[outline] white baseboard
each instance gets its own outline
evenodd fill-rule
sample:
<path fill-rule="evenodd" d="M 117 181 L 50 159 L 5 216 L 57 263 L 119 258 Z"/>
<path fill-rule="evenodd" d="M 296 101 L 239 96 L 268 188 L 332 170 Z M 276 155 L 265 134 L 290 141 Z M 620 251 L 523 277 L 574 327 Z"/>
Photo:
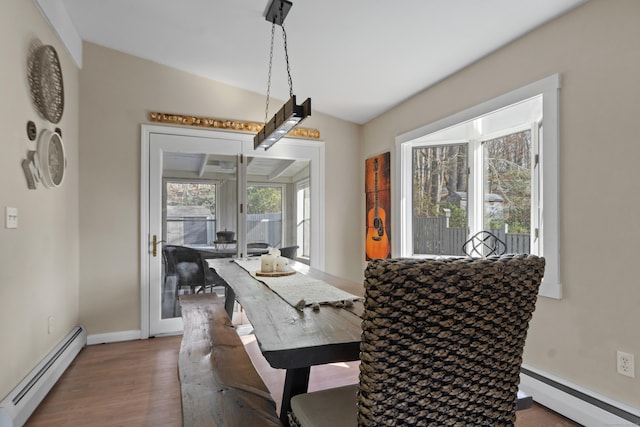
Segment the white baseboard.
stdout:
<path fill-rule="evenodd" d="M 86 344 L 87 339 L 85 329 L 81 326 L 77 326 L 62 340 L 49 353 L 0 403 L 0 427 L 19 427 L 24 424 L 82 349 Z"/>
<path fill-rule="evenodd" d="M 611 399 L 545 372 L 523 364 L 523 371 L 520 377 L 520 389 L 532 396 L 534 401 L 580 424 L 588 427 L 615 426 L 635 426 L 640 425 L 640 409 L 629 406 Z"/>
<path fill-rule="evenodd" d="M 94 334 L 88 335 L 87 340 L 87 345 L 91 345 L 109 343 L 125 341 L 129 341 L 141 339 L 141 330 L 131 330 L 129 331 L 122 331 L 110 333 L 100 334 Z"/>

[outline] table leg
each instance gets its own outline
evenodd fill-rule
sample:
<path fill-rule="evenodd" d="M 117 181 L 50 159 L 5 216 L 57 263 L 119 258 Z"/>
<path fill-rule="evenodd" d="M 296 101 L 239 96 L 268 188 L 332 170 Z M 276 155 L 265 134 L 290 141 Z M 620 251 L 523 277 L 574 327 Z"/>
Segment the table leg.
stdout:
<path fill-rule="evenodd" d="M 233 312 L 235 301 L 235 293 L 231 287 L 227 285 L 225 287 L 225 309 L 229 317 L 229 318 L 233 320 Z"/>
<path fill-rule="evenodd" d="M 307 392 L 310 372 L 310 367 L 303 367 L 305 368 L 288 369 L 286 373 L 280 413 L 280 419 L 284 427 L 289 427 L 288 414 L 291 409 L 290 401 L 293 396 Z"/>
<path fill-rule="evenodd" d="M 533 405 L 533 401 L 532 396 L 531 396 L 520 390 L 518 390 L 517 395 L 517 405 L 516 410 L 521 410 L 531 408 Z"/>

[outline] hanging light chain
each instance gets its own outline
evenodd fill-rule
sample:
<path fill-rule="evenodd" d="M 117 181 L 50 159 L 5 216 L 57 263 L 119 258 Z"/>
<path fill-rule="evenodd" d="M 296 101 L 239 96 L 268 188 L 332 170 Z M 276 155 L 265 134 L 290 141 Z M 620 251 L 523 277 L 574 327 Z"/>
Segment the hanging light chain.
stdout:
<path fill-rule="evenodd" d="M 261 147 L 266 150 L 286 135 L 303 120 L 307 117 L 311 115 L 311 99 L 308 98 L 298 106 L 293 91 L 293 81 L 289 59 L 287 34 L 284 25 L 284 19 L 290 8 L 292 3 L 288 0 L 271 0 L 265 15 L 266 21 L 272 23 L 266 100 L 264 126 L 254 137 L 254 150 Z M 269 110 L 272 74 L 274 50 L 275 27 L 277 23 L 282 27 L 282 33 L 290 98 L 278 112 L 269 121 Z"/>
<path fill-rule="evenodd" d="M 287 43 L 287 38 L 286 31 L 284 26 L 284 22 L 283 21 L 281 25 L 283 34 L 284 48 L 285 56 L 288 79 L 289 89 L 289 96 L 293 98 L 293 86 L 291 73 L 290 69 L 288 52 Z"/>
<path fill-rule="evenodd" d="M 264 124 L 266 125 L 268 119 L 270 95 L 270 90 L 272 71 L 273 56 L 274 38 L 276 22 L 276 18 L 275 15 L 272 24 L 269 62 L 268 75 L 268 80 L 266 101 L 265 116 Z M 282 30 L 284 45 L 284 50 L 285 56 L 290 98 L 293 97 L 293 85 L 289 61 L 286 31 L 284 25 L 283 19 L 280 25 Z M 280 6 L 280 16 L 283 16 L 283 4 L 281 1 Z"/>
<path fill-rule="evenodd" d="M 275 26 L 275 18 L 272 24 L 271 39 L 270 54 L 268 72 L 268 78 L 267 93 L 266 100 L 265 117 L 264 124 L 266 124 L 268 120 L 269 102 L 270 98 L 270 88 L 272 71 L 273 51 L 274 42 Z"/>

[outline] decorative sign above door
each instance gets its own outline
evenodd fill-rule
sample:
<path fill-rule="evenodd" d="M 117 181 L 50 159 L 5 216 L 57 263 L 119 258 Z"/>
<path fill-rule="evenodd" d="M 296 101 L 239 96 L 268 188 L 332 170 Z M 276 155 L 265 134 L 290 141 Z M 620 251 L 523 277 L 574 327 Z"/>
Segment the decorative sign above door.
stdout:
<path fill-rule="evenodd" d="M 156 112 L 149 112 L 149 120 L 155 122 L 204 127 L 234 131 L 256 133 L 262 129 L 264 123 L 251 122 L 214 118 L 193 116 Z M 295 127 L 286 135 L 290 137 L 314 139 L 320 139 L 320 134 L 319 130 L 306 128 L 301 128 Z"/>

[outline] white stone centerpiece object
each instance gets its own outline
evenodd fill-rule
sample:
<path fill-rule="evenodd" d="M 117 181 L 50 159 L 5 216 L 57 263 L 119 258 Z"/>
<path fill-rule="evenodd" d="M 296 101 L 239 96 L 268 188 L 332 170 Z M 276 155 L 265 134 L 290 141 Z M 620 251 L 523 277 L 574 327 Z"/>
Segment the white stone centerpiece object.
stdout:
<path fill-rule="evenodd" d="M 279 249 L 269 247 L 267 254 L 261 255 L 261 273 L 272 273 L 278 271 L 285 271 L 283 270 L 277 270 L 278 262 L 281 258 Z"/>
<path fill-rule="evenodd" d="M 275 266 L 275 271 L 278 272 L 284 272 L 288 271 L 288 259 L 285 257 L 278 256 L 276 259 Z"/>

